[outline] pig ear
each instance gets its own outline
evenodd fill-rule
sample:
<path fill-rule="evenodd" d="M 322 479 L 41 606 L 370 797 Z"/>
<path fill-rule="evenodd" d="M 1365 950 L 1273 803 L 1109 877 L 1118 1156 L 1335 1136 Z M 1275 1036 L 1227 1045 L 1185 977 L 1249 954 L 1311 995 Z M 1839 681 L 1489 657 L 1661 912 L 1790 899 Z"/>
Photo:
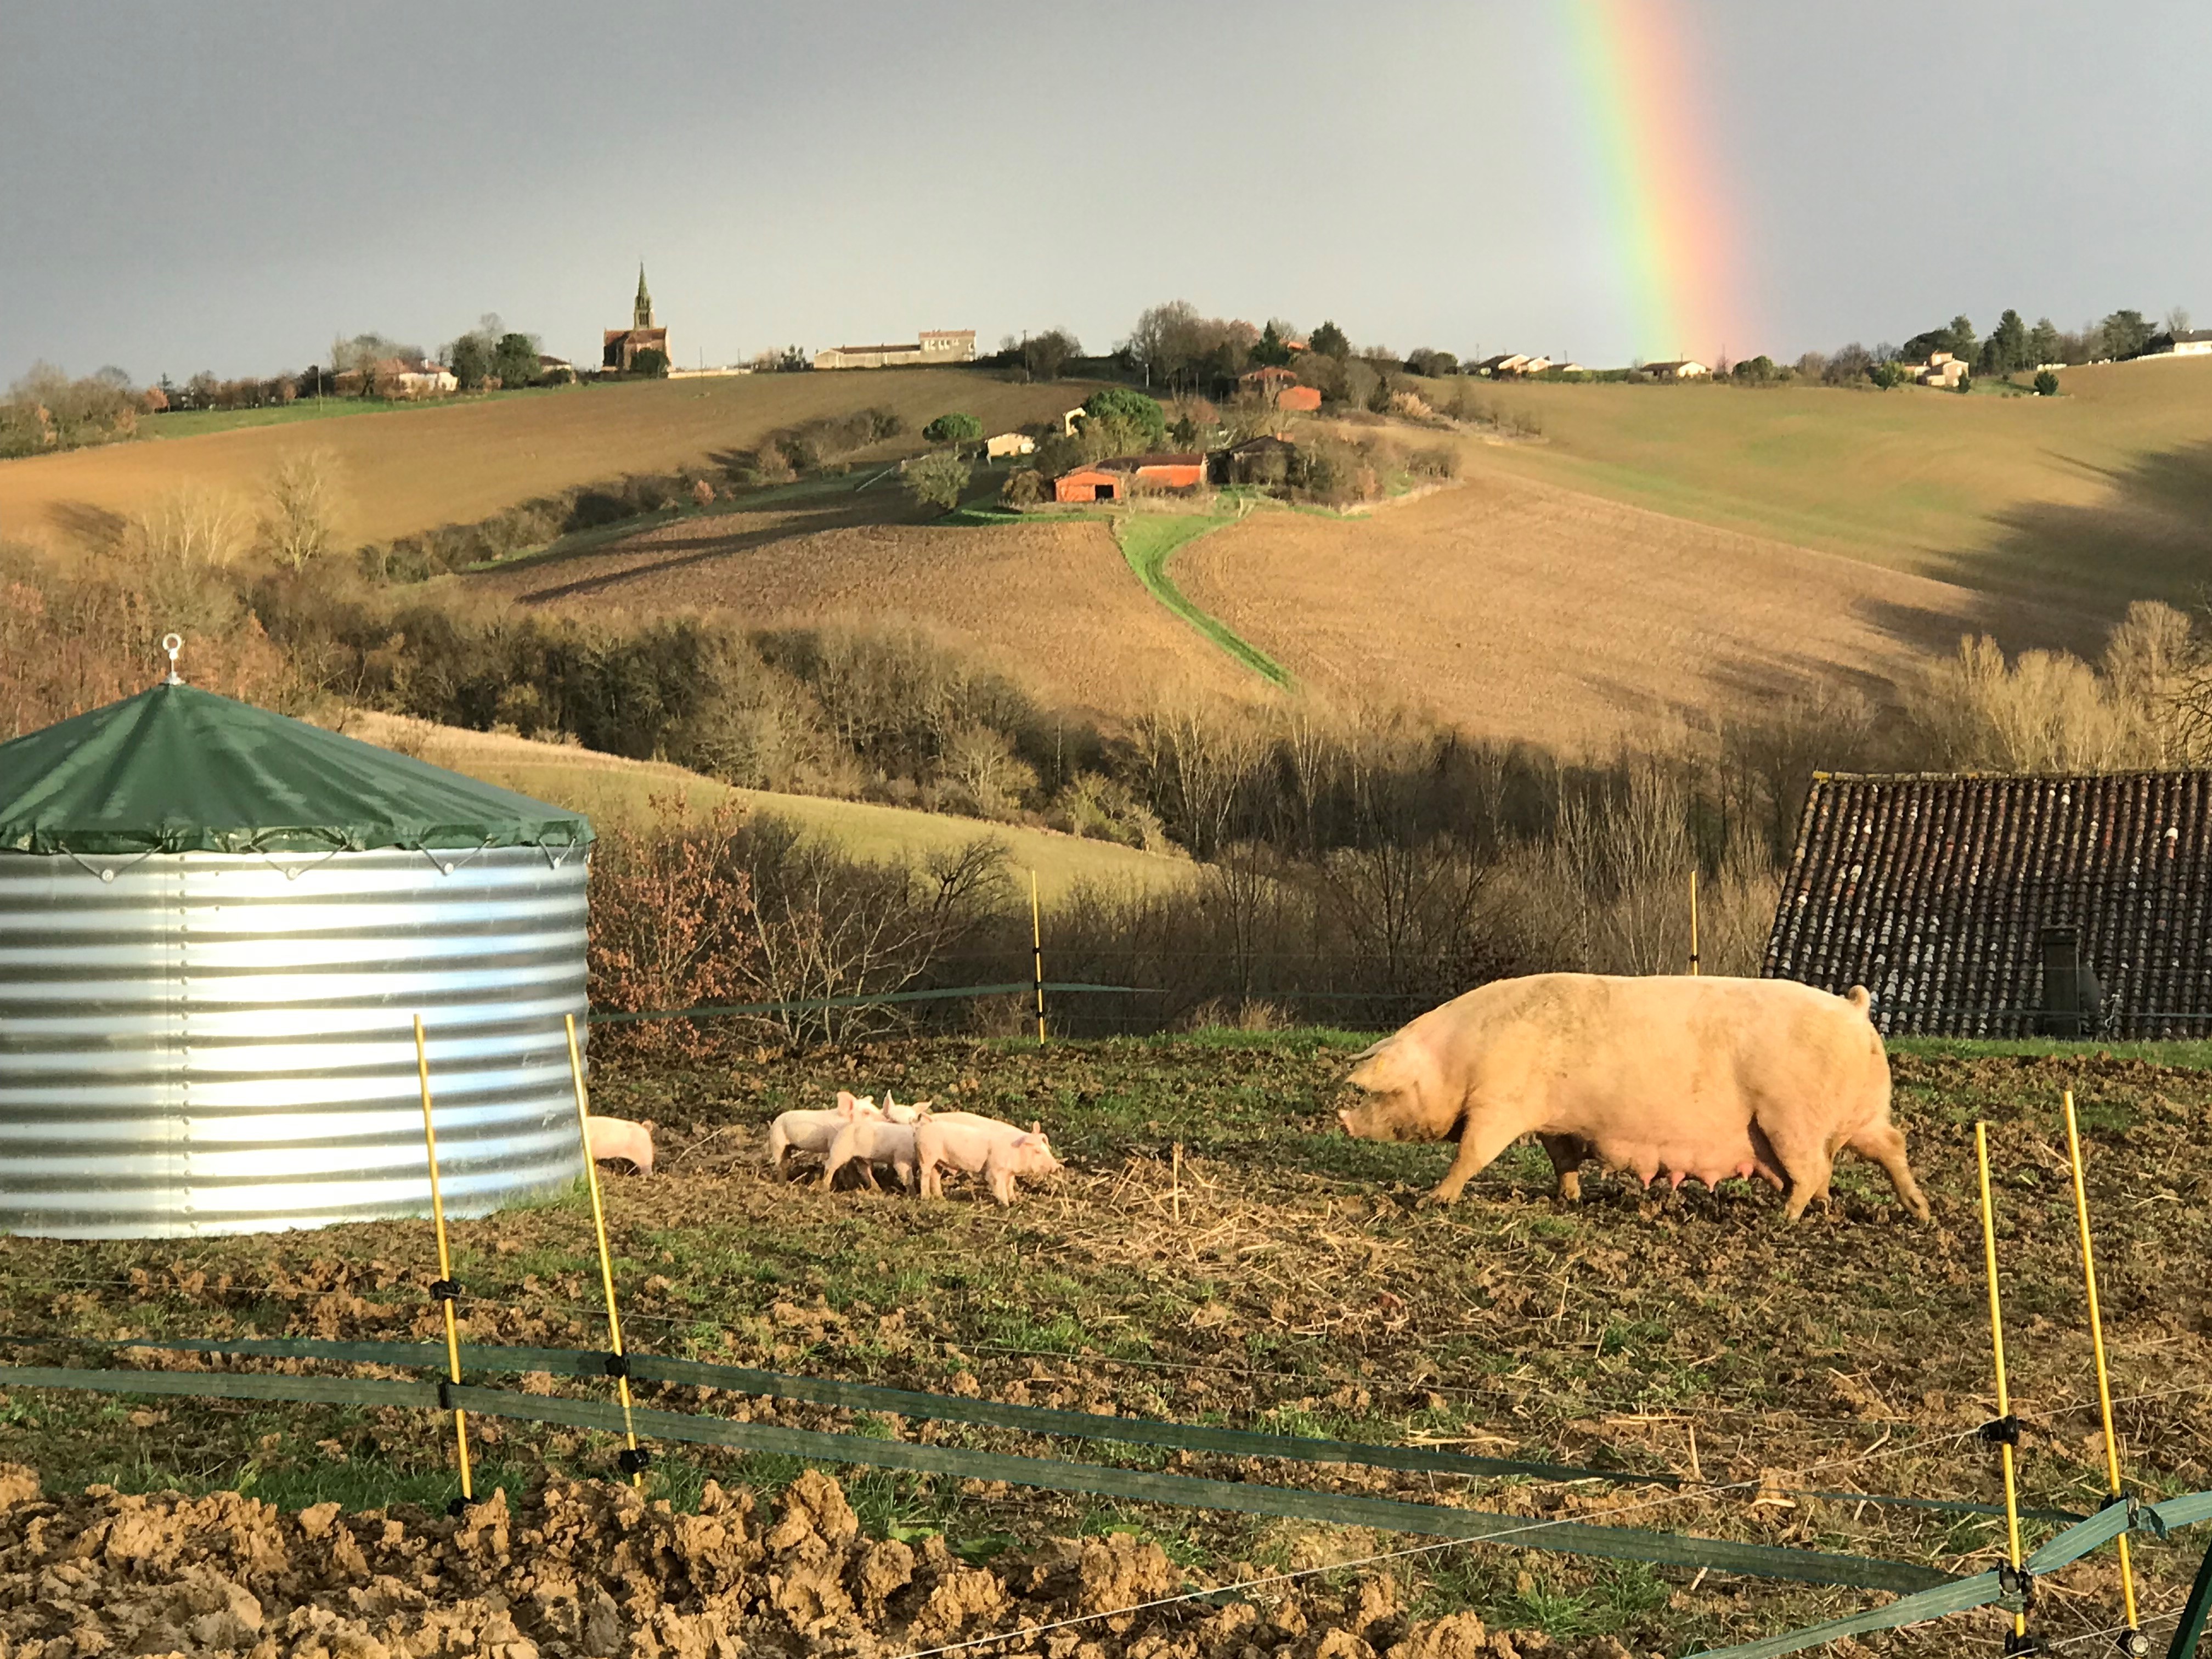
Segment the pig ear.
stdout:
<path fill-rule="evenodd" d="M 836 1109 L 849 1112 L 857 1103 L 855 1097 L 848 1091 L 840 1091 L 836 1097 Z"/>
<path fill-rule="evenodd" d="M 1030 1133 L 1042 1139 L 1042 1136 L 1041 1121 L 1033 1120 L 1030 1127 Z"/>

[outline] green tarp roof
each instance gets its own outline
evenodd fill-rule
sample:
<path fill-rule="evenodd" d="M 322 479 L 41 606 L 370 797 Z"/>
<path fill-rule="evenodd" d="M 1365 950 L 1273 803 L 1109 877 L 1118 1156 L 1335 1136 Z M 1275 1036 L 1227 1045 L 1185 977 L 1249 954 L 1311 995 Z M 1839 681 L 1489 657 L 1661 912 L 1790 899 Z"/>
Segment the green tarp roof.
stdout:
<path fill-rule="evenodd" d="M 0 851 L 46 854 L 119 854 L 200 851 L 234 853 L 584 845 L 593 837 L 587 819 L 577 814 L 380 748 L 181 684 L 161 684 L 142 694 L 0 744 Z"/>

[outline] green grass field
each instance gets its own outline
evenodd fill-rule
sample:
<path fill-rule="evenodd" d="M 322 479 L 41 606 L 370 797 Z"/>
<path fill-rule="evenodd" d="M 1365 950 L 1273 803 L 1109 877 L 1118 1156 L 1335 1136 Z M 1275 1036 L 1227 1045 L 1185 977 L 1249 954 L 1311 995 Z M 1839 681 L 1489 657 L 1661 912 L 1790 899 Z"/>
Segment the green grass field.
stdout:
<path fill-rule="evenodd" d="M 1133 574 L 1158 601 L 1235 659 L 1276 686 L 1288 688 L 1291 677 L 1278 663 L 1188 599 L 1173 581 L 1167 567 L 1176 553 L 1204 533 L 1238 521 L 1235 514 L 1204 514 L 1130 513 L 1119 518 L 1114 534 Z"/>
<path fill-rule="evenodd" d="M 378 414 L 422 413 L 448 407 L 550 397 L 580 391 L 579 386 L 556 388 L 520 388 L 437 399 L 393 401 L 334 397 L 302 398 L 283 406 L 230 410 L 177 410 L 142 420 L 138 434 L 142 439 L 161 440 L 207 435 L 210 434 Z"/>
<path fill-rule="evenodd" d="M 1079 884 L 1159 890 L 1187 883 L 1195 867 L 1188 860 L 1056 832 L 866 802 L 736 788 L 667 763 L 626 760 L 592 750 L 356 713 L 343 727 L 349 735 L 405 749 L 428 762 L 586 814 L 598 828 L 645 828 L 659 820 L 659 800 L 679 800 L 690 813 L 702 817 L 729 800 L 753 813 L 780 817 L 860 859 L 889 861 L 951 854 L 984 837 L 1002 842 L 1018 880 L 1035 871 L 1041 896 L 1048 904 L 1063 899 Z"/>
<path fill-rule="evenodd" d="M 2034 594 L 2094 590 L 2191 603 L 2212 551 L 2212 363 L 2145 361 L 2068 369 L 2060 398 L 1964 397 L 1923 389 L 1747 388 L 1707 385 L 1498 385 L 1479 394 L 1486 402 L 1534 417 L 1543 441 L 1479 449 L 1474 461 L 1656 509 L 1979 587 Z"/>

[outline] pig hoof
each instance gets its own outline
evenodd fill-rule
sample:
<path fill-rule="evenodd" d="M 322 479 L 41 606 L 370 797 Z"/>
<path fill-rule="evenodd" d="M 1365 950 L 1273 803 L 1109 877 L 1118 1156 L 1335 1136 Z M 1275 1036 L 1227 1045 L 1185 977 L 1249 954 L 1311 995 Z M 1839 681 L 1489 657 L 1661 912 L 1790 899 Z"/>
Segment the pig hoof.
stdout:
<path fill-rule="evenodd" d="M 1425 1209 L 1447 1207 L 1455 1203 L 1458 1196 L 1457 1193 L 1447 1193 L 1440 1188 L 1426 1193 L 1417 1201 L 1416 1208 Z"/>

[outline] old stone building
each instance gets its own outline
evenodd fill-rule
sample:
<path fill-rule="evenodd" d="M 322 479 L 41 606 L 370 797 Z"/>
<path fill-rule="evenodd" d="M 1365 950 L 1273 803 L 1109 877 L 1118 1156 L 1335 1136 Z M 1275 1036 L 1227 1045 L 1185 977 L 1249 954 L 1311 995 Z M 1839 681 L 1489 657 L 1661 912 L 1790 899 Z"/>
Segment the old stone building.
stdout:
<path fill-rule="evenodd" d="M 629 329 L 604 331 L 602 370 L 629 372 L 638 354 L 649 349 L 660 352 L 665 367 L 670 361 L 666 328 L 656 325 L 643 266 L 641 263 L 638 288 L 634 304 L 633 325 Z"/>

